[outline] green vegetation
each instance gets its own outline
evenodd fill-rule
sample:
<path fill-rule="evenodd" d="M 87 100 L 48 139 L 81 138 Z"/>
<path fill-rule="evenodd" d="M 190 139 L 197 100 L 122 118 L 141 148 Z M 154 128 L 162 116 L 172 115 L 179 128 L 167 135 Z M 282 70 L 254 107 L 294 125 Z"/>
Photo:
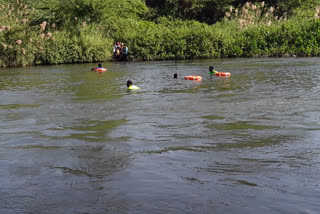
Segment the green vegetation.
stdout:
<path fill-rule="evenodd" d="M 320 56 L 320 5 L 320 0 L 292 0 L 284 1 L 272 0 L 247 2 L 240 0 L 115 0 L 71 0 L 67 2 L 60 0 L 0 0 L 0 67 L 11 66 L 107 61 L 112 59 L 112 49 L 114 41 L 120 41 L 125 43 L 129 46 L 130 60 L 158 60 L 204 58 L 233 57 L 290 56 Z"/>

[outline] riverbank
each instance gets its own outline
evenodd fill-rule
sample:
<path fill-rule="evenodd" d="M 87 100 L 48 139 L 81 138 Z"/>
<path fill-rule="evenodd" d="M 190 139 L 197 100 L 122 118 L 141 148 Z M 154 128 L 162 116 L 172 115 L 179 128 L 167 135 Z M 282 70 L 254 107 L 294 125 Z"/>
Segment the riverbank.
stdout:
<path fill-rule="evenodd" d="M 95 62 L 112 61 L 112 46 L 115 41 L 123 41 L 129 48 L 129 60 L 136 61 L 163 60 L 198 59 L 213 58 L 252 57 L 303 56 L 320 56 L 320 22 L 318 18 L 319 8 L 307 10 L 309 12 L 298 12 L 293 16 L 288 16 L 288 12 L 260 3 L 254 4 L 248 3 L 236 9 L 231 7 L 220 22 L 210 25 L 193 20 L 183 20 L 175 18 L 162 16 L 152 20 L 139 17 L 149 11 L 144 3 L 136 3 L 132 6 L 140 9 L 130 13 L 130 15 L 115 19 L 112 15 L 108 17 L 101 15 L 101 19 L 74 11 L 67 15 L 62 11 L 57 10 L 58 6 L 54 9 L 36 9 L 31 5 L 17 1 L 16 3 L 2 4 L 0 12 L 1 19 L 0 34 L 0 67 L 23 66 L 32 65 Z"/>

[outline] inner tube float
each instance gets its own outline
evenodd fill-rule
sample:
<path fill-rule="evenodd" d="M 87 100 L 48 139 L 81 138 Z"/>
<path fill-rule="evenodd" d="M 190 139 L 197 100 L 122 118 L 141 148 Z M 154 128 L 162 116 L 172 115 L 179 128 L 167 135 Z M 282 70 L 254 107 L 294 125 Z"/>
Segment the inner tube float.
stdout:
<path fill-rule="evenodd" d="M 232 75 L 228 72 L 217 72 L 219 73 L 215 73 L 214 75 L 222 77 L 228 77 Z"/>
<path fill-rule="evenodd" d="M 137 90 L 142 89 L 140 87 L 133 85 L 132 85 L 128 87 L 128 90 Z"/>
<path fill-rule="evenodd" d="M 99 68 L 93 68 L 94 71 L 99 72 L 106 72 L 107 70 L 108 69 L 101 67 L 97 67 Z"/>
<path fill-rule="evenodd" d="M 184 79 L 187 80 L 202 80 L 202 76 L 185 76 Z"/>

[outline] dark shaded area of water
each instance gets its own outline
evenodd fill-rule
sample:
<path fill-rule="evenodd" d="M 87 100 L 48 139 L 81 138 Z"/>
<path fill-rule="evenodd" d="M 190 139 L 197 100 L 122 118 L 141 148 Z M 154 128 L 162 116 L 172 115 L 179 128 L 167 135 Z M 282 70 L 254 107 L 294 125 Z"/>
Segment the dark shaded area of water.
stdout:
<path fill-rule="evenodd" d="M 319 98 L 320 58 L 268 58 L 264 59 L 241 59 L 124 63 L 104 63 L 109 72 L 98 74 L 89 70 L 96 65 L 86 64 L 47 66 L 6 69 L 0 72 L 0 213 L 182 213 L 319 213 L 320 186 L 320 105 Z M 230 78 L 211 77 L 206 73 L 212 63 L 218 70 L 232 73 Z M 142 90 L 129 92 L 124 84 L 130 77 Z M 183 80 L 185 75 L 203 75 L 201 82 Z M 180 79 L 173 79 L 173 73 L 179 73 Z"/>

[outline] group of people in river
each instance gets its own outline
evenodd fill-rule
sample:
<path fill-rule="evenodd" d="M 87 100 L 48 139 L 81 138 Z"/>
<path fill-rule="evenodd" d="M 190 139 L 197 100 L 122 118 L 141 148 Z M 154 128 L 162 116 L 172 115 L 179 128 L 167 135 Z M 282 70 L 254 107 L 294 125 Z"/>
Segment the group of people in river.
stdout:
<path fill-rule="evenodd" d="M 127 82 L 127 86 L 129 90 L 140 89 L 141 89 L 141 88 L 134 85 L 133 84 L 132 80 L 128 80 Z M 215 70 L 214 66 L 210 66 L 209 69 L 209 70 L 208 74 L 213 75 L 215 75 L 220 74 L 219 76 L 221 76 L 221 73 L 216 70 Z M 188 78 L 186 78 L 187 77 L 193 77 L 189 80 L 201 80 L 202 78 L 201 76 L 187 76 L 184 78 L 186 79 L 190 79 Z M 178 74 L 176 73 L 174 73 L 174 79 L 178 79 Z M 228 73 L 229 75 L 225 75 L 227 76 L 229 76 L 231 75 Z M 198 77 L 200 78 L 198 79 L 197 77 Z"/>
<path fill-rule="evenodd" d="M 113 56 L 115 60 L 120 61 L 124 60 L 125 61 L 127 59 L 129 51 L 128 53 L 128 48 L 124 43 L 117 41 L 119 42 L 115 42 L 113 48 Z"/>
<path fill-rule="evenodd" d="M 209 66 L 209 70 L 208 74 L 213 75 L 220 73 L 216 70 L 215 70 L 214 66 Z M 176 72 L 174 75 L 174 79 L 177 79 L 178 78 L 178 74 Z"/>
<path fill-rule="evenodd" d="M 126 85 L 127 85 L 128 90 L 133 90 L 142 89 L 139 87 L 134 85 L 132 80 L 128 79 L 130 80 L 128 80 Z M 216 71 L 214 67 L 215 66 L 209 66 L 209 70 L 208 74 L 212 75 L 216 75 L 220 73 L 221 73 L 221 72 Z M 101 70 L 107 71 L 107 69 L 103 67 L 101 63 L 99 63 L 97 68 L 92 68 L 91 70 L 99 72 L 102 72 L 99 70 Z M 191 77 L 201 77 L 200 79 L 194 78 L 192 79 L 195 80 L 200 80 L 203 78 L 200 76 L 188 76 Z M 178 74 L 176 73 L 174 73 L 174 79 L 178 79 Z M 230 74 L 229 75 L 230 77 Z"/>

